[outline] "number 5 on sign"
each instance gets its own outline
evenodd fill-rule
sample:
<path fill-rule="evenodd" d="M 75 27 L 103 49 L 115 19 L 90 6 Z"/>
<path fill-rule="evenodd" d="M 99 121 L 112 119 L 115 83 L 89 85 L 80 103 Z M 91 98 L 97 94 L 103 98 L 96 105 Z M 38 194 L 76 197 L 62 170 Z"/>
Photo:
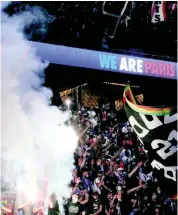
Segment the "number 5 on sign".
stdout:
<path fill-rule="evenodd" d="M 163 147 L 157 151 L 157 153 L 161 158 L 165 160 L 166 159 L 170 156 L 171 156 L 175 153 L 177 152 L 178 148 L 177 146 L 172 146 L 170 142 L 168 142 L 174 139 L 177 141 L 178 137 L 178 135 L 177 131 L 173 130 L 169 135 L 168 139 L 167 141 L 161 140 L 156 140 L 152 141 L 151 145 L 153 149 L 155 149 L 159 148 L 160 145 L 164 145 L 164 147 Z"/>

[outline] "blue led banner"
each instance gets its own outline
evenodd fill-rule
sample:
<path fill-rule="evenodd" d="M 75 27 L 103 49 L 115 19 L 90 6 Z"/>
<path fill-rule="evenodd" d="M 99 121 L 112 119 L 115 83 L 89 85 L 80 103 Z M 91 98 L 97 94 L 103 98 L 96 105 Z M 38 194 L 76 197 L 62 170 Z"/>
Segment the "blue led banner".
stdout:
<path fill-rule="evenodd" d="M 36 47 L 37 53 L 41 58 L 42 60 L 46 60 L 51 63 L 56 64 L 71 66 L 86 68 L 100 70 L 104 70 L 114 72 L 122 73 L 148 76 L 164 78 L 173 79 L 177 79 L 177 63 L 165 61 L 146 58 L 139 57 L 135 57 L 127 55 L 118 54 L 89 50 L 69 47 L 57 45 L 48 44 L 35 42 L 32 42 L 32 46 Z"/>

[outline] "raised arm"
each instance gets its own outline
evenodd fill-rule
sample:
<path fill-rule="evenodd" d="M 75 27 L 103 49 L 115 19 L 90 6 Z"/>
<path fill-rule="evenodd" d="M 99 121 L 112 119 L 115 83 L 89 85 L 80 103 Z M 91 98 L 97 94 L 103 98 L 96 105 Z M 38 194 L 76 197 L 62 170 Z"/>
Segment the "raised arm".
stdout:
<path fill-rule="evenodd" d="M 87 126 L 79 135 L 79 139 L 83 137 L 87 131 L 90 126 L 88 124 Z"/>
<path fill-rule="evenodd" d="M 33 209 L 33 213 L 36 214 L 40 211 L 45 209 L 43 207 L 39 207 L 39 208 L 34 207 Z"/>
<path fill-rule="evenodd" d="M 23 204 L 18 207 L 18 210 L 21 210 L 25 207 L 29 205 L 29 203 L 25 204 Z"/>
<path fill-rule="evenodd" d="M 10 213 L 13 211 L 1 205 L 1 209 L 3 212 Z"/>
<path fill-rule="evenodd" d="M 129 178 L 133 176 L 133 175 L 138 169 L 140 167 L 143 165 L 143 162 L 139 162 L 137 165 L 128 175 Z"/>
<path fill-rule="evenodd" d="M 119 148 L 121 149 L 116 153 L 116 155 L 111 158 L 112 161 L 116 159 L 118 156 L 119 158 L 121 151 L 122 153 L 123 147 Z"/>
<path fill-rule="evenodd" d="M 140 185 L 138 186 L 133 188 L 127 191 L 128 196 L 129 194 L 142 188 L 143 186 L 144 185 Z"/>
<path fill-rule="evenodd" d="M 82 201 L 80 201 L 80 204 L 85 205 L 87 202 L 88 204 L 89 198 L 88 193 L 85 193 L 85 199 Z"/>

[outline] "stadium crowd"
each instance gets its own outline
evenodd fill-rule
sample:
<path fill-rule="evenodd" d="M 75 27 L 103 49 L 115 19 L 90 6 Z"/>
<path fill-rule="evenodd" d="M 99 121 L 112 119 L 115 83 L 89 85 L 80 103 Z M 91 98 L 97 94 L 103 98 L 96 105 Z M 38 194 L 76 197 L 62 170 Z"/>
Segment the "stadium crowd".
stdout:
<path fill-rule="evenodd" d="M 94 215 L 104 214 L 109 215 L 142 215 L 172 215 L 177 213 L 176 208 L 176 202 L 164 193 L 164 187 L 161 187 L 158 180 L 152 171 L 148 164 L 148 158 L 143 146 L 134 134 L 132 127 L 129 124 L 129 122 L 121 123 L 118 120 L 116 113 L 103 105 L 101 110 L 95 111 L 92 107 L 87 109 L 82 107 L 77 114 L 79 118 L 77 122 L 77 128 L 79 133 L 83 132 L 78 142 L 78 146 L 74 154 L 75 164 L 72 174 L 73 178 L 71 183 L 72 189 L 72 195 L 65 205 L 65 215 L 72 215 L 85 214 Z"/>
<path fill-rule="evenodd" d="M 101 109 L 97 110 L 81 107 L 77 113 L 73 114 L 71 123 L 80 137 L 77 148 L 74 154 L 74 168 L 72 172 L 72 180 L 70 185 L 72 189 L 72 194 L 70 199 L 66 199 L 64 203 L 65 215 L 143 215 L 172 215 L 177 214 L 177 207 L 176 200 L 171 198 L 167 193 L 150 167 L 148 157 L 142 145 L 135 135 L 133 130 L 128 121 L 122 122 L 119 119 L 120 115 L 104 104 Z M 177 3 L 173 1 L 167 1 L 166 8 L 167 19 L 161 22 L 156 23 L 152 23 L 151 13 L 154 2 L 130 2 L 127 12 L 118 26 L 117 33 L 114 38 L 110 39 L 109 35 L 113 30 L 118 20 L 111 20 L 112 14 L 118 15 L 124 6 L 124 2 L 108 2 L 104 10 L 111 15 L 107 16 L 103 13 L 103 2 L 96 1 L 79 3 L 63 2 L 51 3 L 38 2 L 13 2 L 9 7 L 6 12 L 11 16 L 16 13 L 26 10 L 28 6 L 39 6 L 46 10 L 50 14 L 49 18 L 54 16 L 54 21 L 48 26 L 43 24 L 41 30 L 37 31 L 35 26 L 33 25 L 26 29 L 27 33 L 32 40 L 43 42 L 97 50 L 117 49 L 122 53 L 136 53 L 142 56 L 146 53 L 150 53 L 155 54 L 154 58 L 160 58 L 160 55 L 175 59 L 175 43 L 177 43 L 176 31 L 177 11 Z M 34 205 L 29 210 L 25 210 L 29 203 L 18 207 L 18 215 L 44 214 L 44 204 Z M 56 215 L 60 213 L 58 201 L 53 193 L 50 197 L 48 204 L 48 215 Z M 12 208 L 8 208 L 0 201 L 1 212 L 10 215 L 16 214 L 13 209 L 14 205 L 14 201 L 12 201 Z M 44 38 L 44 32 L 47 34 Z M 90 34 L 90 40 L 87 39 Z"/>
<path fill-rule="evenodd" d="M 151 215 L 173 215 L 177 214 L 177 208 L 176 199 L 173 199 L 165 193 L 164 187 L 161 186 L 154 173 L 148 164 L 148 157 L 143 146 L 134 134 L 134 132 L 128 121 L 121 124 L 119 118 L 119 114 L 112 110 L 107 105 L 103 105 L 101 109 L 94 110 L 93 107 L 89 108 L 81 107 L 78 112 L 72 113 L 70 123 L 79 135 L 79 139 L 76 151 L 74 153 L 74 168 L 71 174 L 72 181 L 70 185 L 72 189 L 72 194 L 70 199 L 64 199 L 64 211 L 65 215 Z M 0 206 L 2 214 L 11 215 L 15 214 L 22 215 L 34 215 L 32 214 L 45 215 L 47 210 L 49 215 L 57 215 L 61 214 L 58 201 L 53 193 L 48 200 L 48 208 L 44 207 L 44 202 L 39 202 L 35 206 L 30 203 L 24 203 L 18 207 L 18 211 L 14 212 L 14 201 L 10 201 L 11 206 L 4 205 L 2 200 Z"/>

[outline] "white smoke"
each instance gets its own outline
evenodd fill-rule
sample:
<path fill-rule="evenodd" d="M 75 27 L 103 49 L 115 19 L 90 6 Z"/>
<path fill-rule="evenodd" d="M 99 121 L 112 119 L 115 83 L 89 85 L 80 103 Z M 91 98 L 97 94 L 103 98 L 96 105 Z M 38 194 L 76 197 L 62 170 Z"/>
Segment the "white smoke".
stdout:
<path fill-rule="evenodd" d="M 51 105 L 52 90 L 42 87 L 44 74 L 44 70 L 47 66 L 47 63 L 42 63 L 39 57 L 36 56 L 36 51 L 30 45 L 23 33 L 24 27 L 33 22 L 40 22 L 45 23 L 46 17 L 39 8 L 35 8 L 35 14 L 29 11 L 16 15 L 10 17 L 1 11 L 1 48 L 1 60 L 2 64 L 1 71 L 1 113 L 2 133 L 1 137 L 2 149 L 2 169 L 1 180 L 7 184 L 9 190 L 16 183 L 18 189 L 26 189 L 25 192 L 28 192 L 28 198 L 34 199 L 39 181 L 48 182 L 48 194 L 55 192 L 59 198 L 63 196 L 69 197 L 70 191 L 67 185 L 71 179 L 71 172 L 73 165 L 73 153 L 76 147 L 77 141 L 77 137 L 72 128 L 58 125 L 63 123 L 68 117 L 68 113 L 63 113 L 56 107 Z"/>
<path fill-rule="evenodd" d="M 0 11 L 2 11 L 4 9 L 8 7 L 8 5 L 12 2 L 8 1 L 1 1 L 0 4 Z"/>

